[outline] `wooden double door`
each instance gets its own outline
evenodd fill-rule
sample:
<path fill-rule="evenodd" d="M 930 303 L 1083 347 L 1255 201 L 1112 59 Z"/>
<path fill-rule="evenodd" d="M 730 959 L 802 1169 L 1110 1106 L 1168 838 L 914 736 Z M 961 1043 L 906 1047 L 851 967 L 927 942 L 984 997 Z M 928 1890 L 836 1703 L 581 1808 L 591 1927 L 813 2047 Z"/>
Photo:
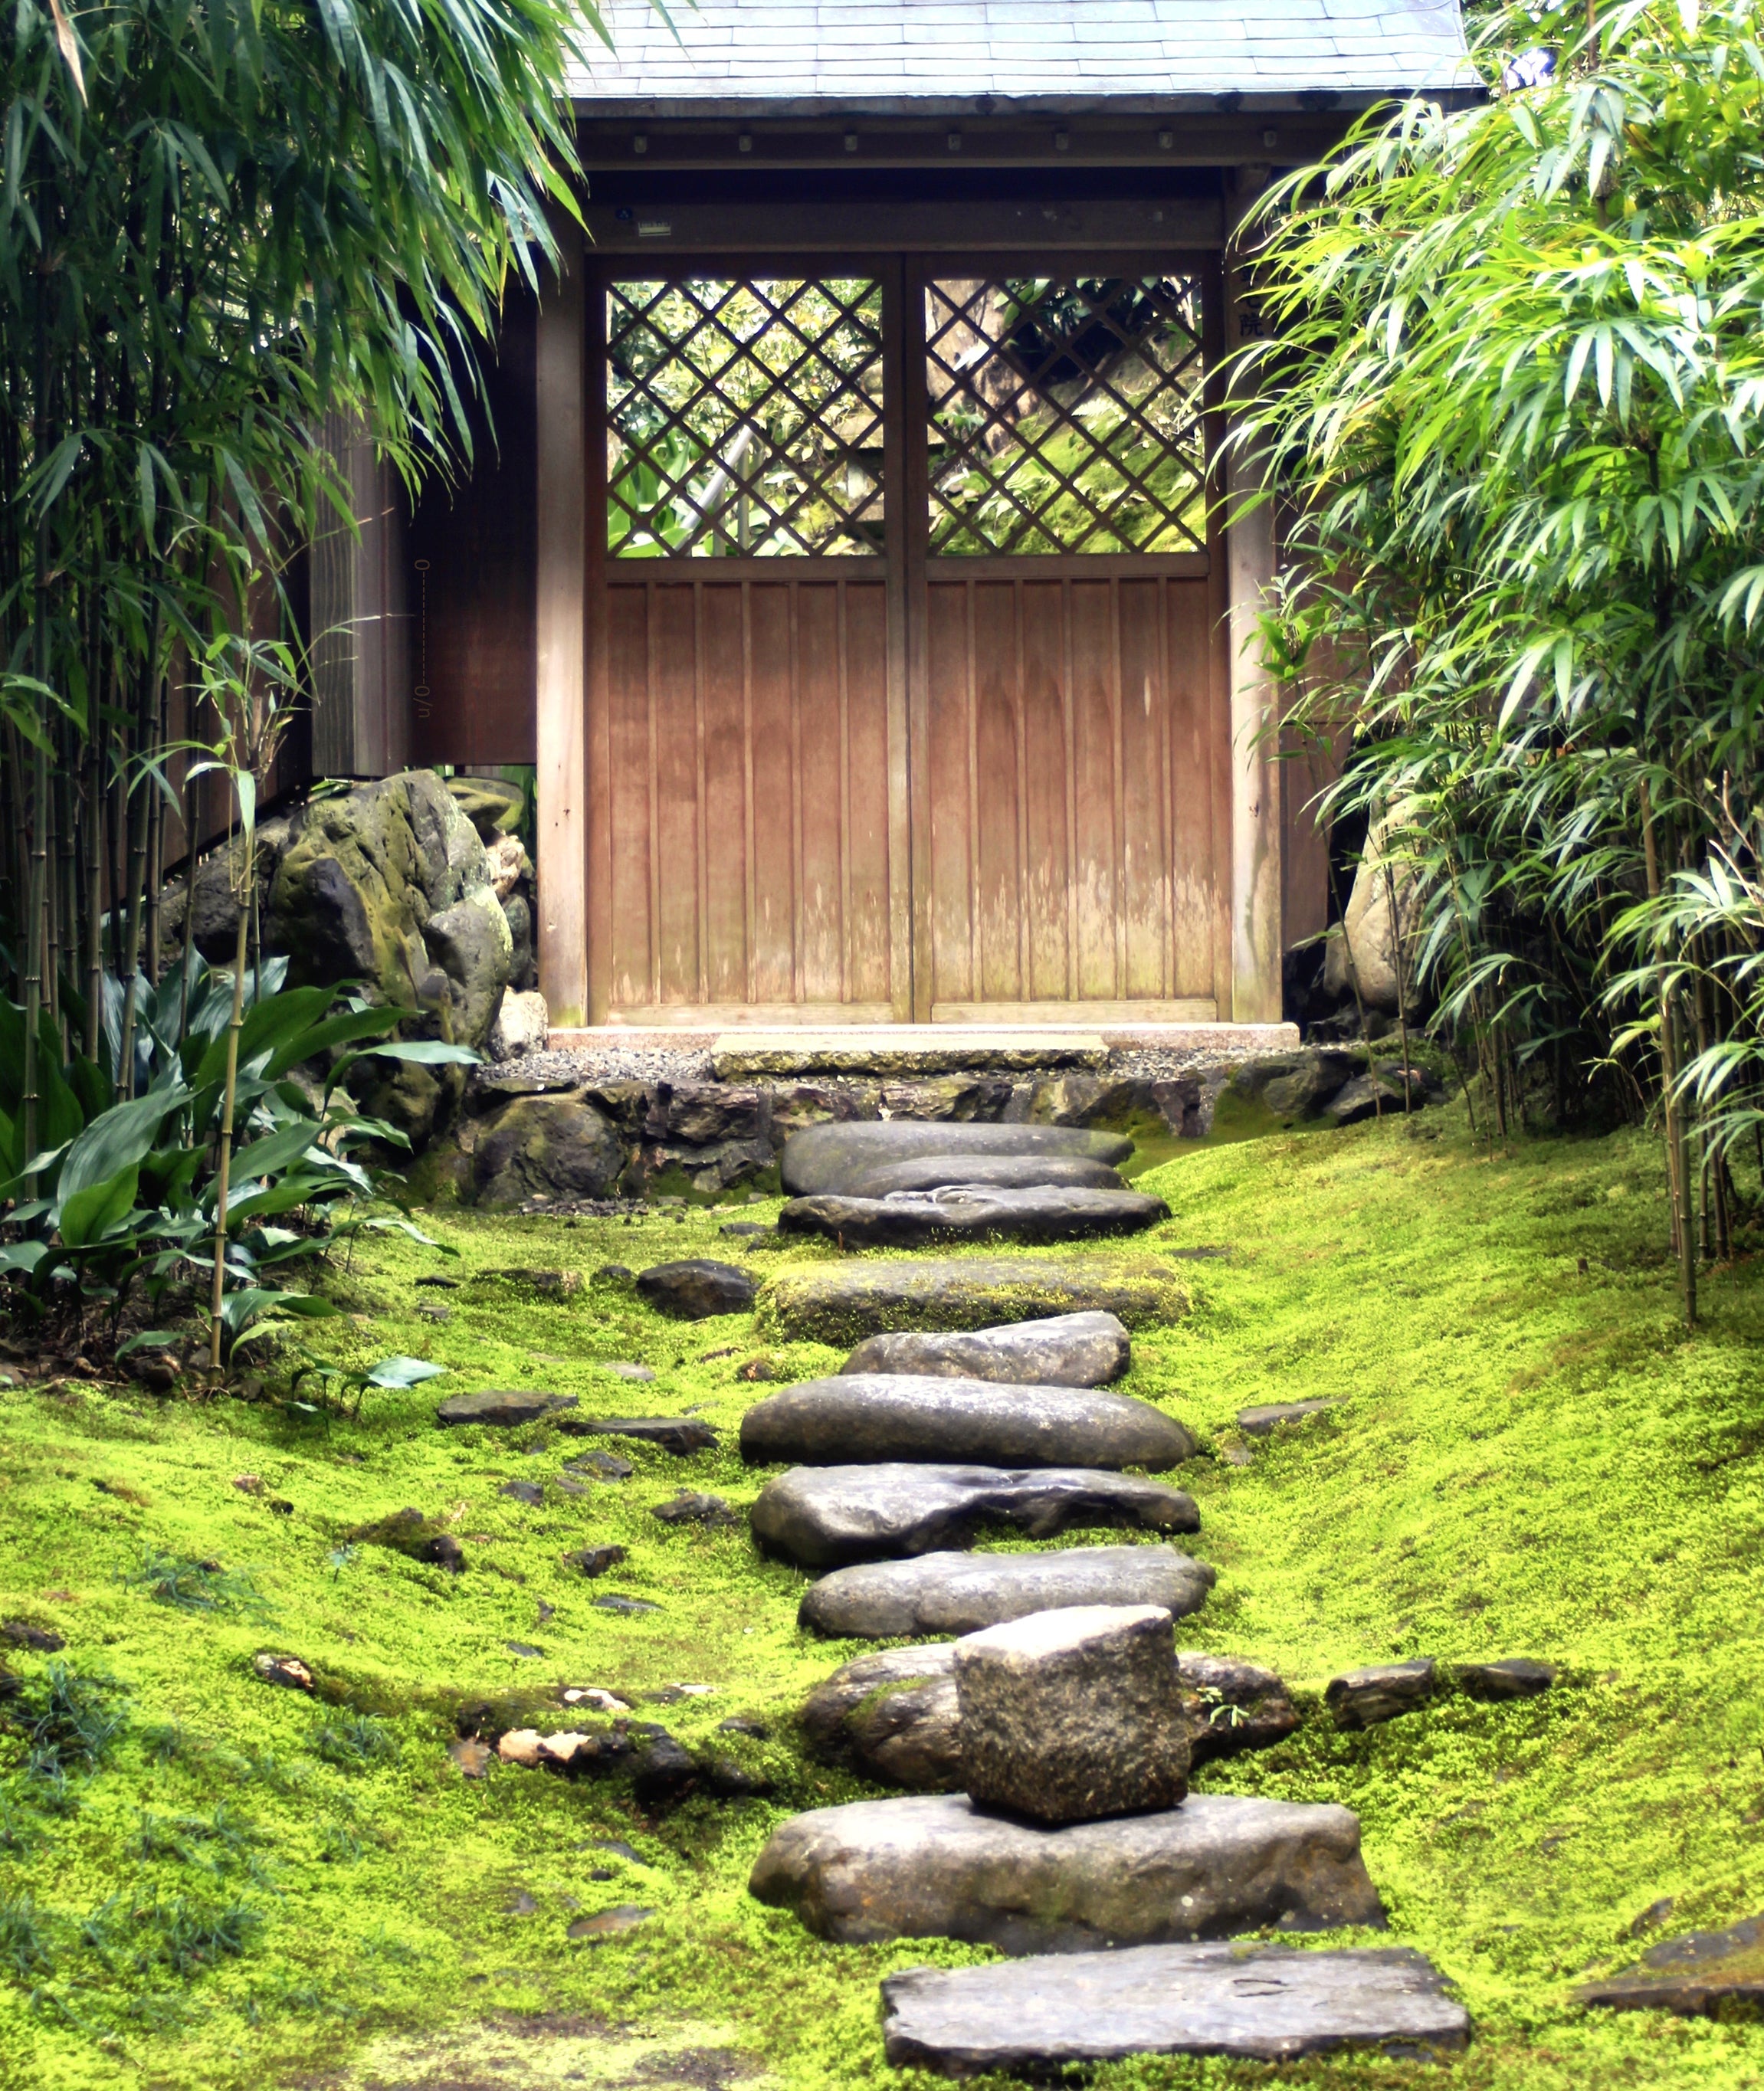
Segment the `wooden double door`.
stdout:
<path fill-rule="evenodd" d="M 1190 256 L 1063 259 L 873 257 L 605 267 L 589 292 L 589 1018 L 632 1024 L 1210 1020 L 1228 978 L 1229 707 L 1220 558 L 1209 491 L 1218 297 L 1211 264 Z"/>

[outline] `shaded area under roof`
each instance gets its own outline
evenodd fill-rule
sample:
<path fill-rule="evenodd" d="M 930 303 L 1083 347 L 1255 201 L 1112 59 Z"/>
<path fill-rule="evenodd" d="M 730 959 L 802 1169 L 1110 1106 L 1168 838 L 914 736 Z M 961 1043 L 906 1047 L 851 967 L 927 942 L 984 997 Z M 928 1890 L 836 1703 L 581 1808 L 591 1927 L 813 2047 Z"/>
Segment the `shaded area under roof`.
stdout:
<path fill-rule="evenodd" d="M 1352 107 L 1391 93 L 1476 92 L 1457 0 L 701 0 L 696 7 L 673 0 L 671 27 L 645 0 L 608 0 L 602 10 L 615 50 L 590 41 L 571 74 L 571 91 L 584 115 L 666 118 L 1005 114 L 1011 110 L 1151 112 L 1238 105 L 1258 110 L 1317 105 L 1319 97 Z"/>

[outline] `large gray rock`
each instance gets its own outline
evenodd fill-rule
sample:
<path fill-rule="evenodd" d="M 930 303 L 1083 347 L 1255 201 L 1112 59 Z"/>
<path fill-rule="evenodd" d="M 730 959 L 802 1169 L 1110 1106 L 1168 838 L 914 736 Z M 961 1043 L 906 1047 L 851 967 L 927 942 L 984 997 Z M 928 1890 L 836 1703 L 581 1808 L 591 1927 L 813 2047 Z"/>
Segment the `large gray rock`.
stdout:
<path fill-rule="evenodd" d="M 927 2067 L 956 2078 L 990 2073 L 1050 2077 L 1067 2064 L 1093 2065 L 1141 2054 L 1212 2054 L 1274 2063 L 1348 2048 L 1373 2048 L 1404 2059 L 1459 2053 L 1468 2045 L 1469 2018 L 1427 1960 L 1410 1948 L 1302 1951 L 1280 1947 L 1212 1943 L 1158 1946 L 1063 1957 L 1056 1965 L 1007 1964 L 951 1970 L 911 1968 L 883 1980 L 884 2053 L 892 2066 Z"/>
<path fill-rule="evenodd" d="M 1189 1761 L 1170 1613 L 1156 1606 L 1091 1606 L 1039 1613 L 966 1636 L 955 1644 L 954 1671 L 958 1698 L 964 1788 L 973 1801 L 1050 1824 L 1088 1822 L 1126 1813 L 1173 1808 L 1185 1797 Z"/>
<path fill-rule="evenodd" d="M 794 1134 L 785 1145 L 780 1167 L 783 1188 L 796 1196 L 842 1191 L 859 1172 L 893 1163 L 958 1153 L 970 1156 L 1077 1158 L 1116 1166 L 1131 1156 L 1133 1143 L 1124 1136 L 1063 1127 L 894 1119 L 815 1124 Z"/>
<path fill-rule="evenodd" d="M 1091 1469 L 1052 1468 L 1011 1471 L 989 1467 L 886 1463 L 860 1466 L 798 1467 L 767 1483 L 751 1509 L 752 1529 L 763 1547 L 808 1568 L 828 1568 L 968 1546 L 984 1527 L 1006 1524 L 1040 1540 L 1069 1529 L 1099 1526 L 1133 1527 L 1168 1533 L 1198 1531 L 1200 1516 L 1191 1496 L 1154 1481 Z"/>
<path fill-rule="evenodd" d="M 1352 995 L 1367 1008 L 1395 1015 L 1404 996 L 1412 1007 L 1415 994 L 1414 972 L 1425 895 L 1413 864 L 1391 855 L 1386 821 L 1375 821 L 1366 839 L 1341 925 L 1328 938 L 1323 983 L 1331 995 Z"/>
<path fill-rule="evenodd" d="M 921 1634 L 963 1634 L 1044 1609 L 1100 1604 L 1154 1604 L 1181 1618 L 1199 1609 L 1216 1577 L 1211 1567 L 1163 1546 L 1076 1548 L 1042 1554 L 935 1553 L 907 1560 L 866 1564 L 837 1570 L 809 1588 L 799 1608 L 801 1625 L 830 1636 L 879 1640 Z"/>
<path fill-rule="evenodd" d="M 962 1153 L 957 1148 L 947 1155 L 925 1156 L 859 1168 L 839 1187 L 843 1196 L 868 1199 L 884 1198 L 903 1193 L 927 1192 L 953 1185 L 1015 1189 L 1055 1187 L 1121 1190 L 1127 1188 L 1118 1171 L 1101 1162 L 1080 1156 L 1020 1156 Z"/>
<path fill-rule="evenodd" d="M 955 1642 L 873 1652 L 843 1666 L 811 1692 L 799 1715 L 805 1740 L 814 1755 L 878 1781 L 921 1792 L 962 1789 L 960 1714 L 954 1678 Z M 1273 1673 L 1235 1658 L 1184 1651 L 1175 1658 L 1183 1718 L 1191 1765 L 1278 1743 L 1296 1730 L 1300 1719 L 1282 1680 Z"/>
<path fill-rule="evenodd" d="M 432 771 L 416 770 L 381 779 L 309 805 L 270 882 L 264 920 L 265 947 L 288 954 L 293 984 L 360 980 L 375 998 L 421 1012 L 405 1024 L 406 1035 L 484 1046 L 510 978 L 513 944 L 481 839 L 444 782 Z M 366 1063 L 357 1071 L 366 1106 L 421 1140 L 458 1099 L 463 1083 L 459 1067 Z"/>
<path fill-rule="evenodd" d="M 1551 1689 L 1558 1673 L 1552 1664 L 1529 1658 L 1512 1658 L 1459 1665 L 1456 1678 L 1460 1688 L 1474 1697 L 1499 1701 L 1536 1697 Z"/>
<path fill-rule="evenodd" d="M 625 1163 L 625 1147 L 612 1127 L 598 1110 L 579 1097 L 538 1095 L 515 1097 L 483 1123 L 472 1154 L 475 1201 L 489 1208 L 517 1205 L 534 1196 L 602 1198 L 613 1192 Z"/>
<path fill-rule="evenodd" d="M 1049 1829 L 981 1811 L 964 1794 L 865 1801 L 812 1811 L 782 1824 L 757 1856 L 748 1886 L 759 1901 L 791 1908 L 814 1934 L 842 1943 L 866 1943 L 897 1938 L 944 1937 L 995 1946 L 1008 1954 L 1047 1954 L 1219 1937 L 1268 1928 L 1302 1931 L 1382 1922 L 1382 1910 L 1361 1856 L 1359 1821 L 1345 1808 L 1195 1794 L 1176 1809 Z"/>
<path fill-rule="evenodd" d="M 1680 2016 L 1717 2017 L 1756 2011 L 1764 2004 L 1764 1916 L 1759 1915 L 1721 1930 L 1693 1932 L 1663 1941 L 1649 1951 L 1638 1965 L 1579 1990 L 1576 2000 L 1583 2005 L 1615 2009 L 1663 2009 Z"/>
<path fill-rule="evenodd" d="M 1102 1238 L 1140 1231 L 1171 1216 L 1165 1201 L 1138 1192 L 1072 1188 L 1001 1189 L 957 1183 L 934 1192 L 902 1192 L 873 1199 L 835 1193 L 793 1198 L 782 1208 L 778 1223 L 783 1231 L 817 1234 L 847 1248 L 917 1248 L 951 1240 L 1007 1240 L 1029 1244 Z"/>
<path fill-rule="evenodd" d="M 1432 1659 L 1418 1659 L 1403 1662 L 1368 1666 L 1331 1679 L 1326 1688 L 1325 1701 L 1339 1728 L 1357 1731 L 1378 1724 L 1425 1705 L 1435 1687 L 1436 1666 Z"/>
<path fill-rule="evenodd" d="M 1184 1427 L 1146 1402 L 1098 1390 L 1054 1386 L 1016 1386 L 982 1380 L 845 1373 L 786 1388 L 747 1411 L 741 1425 L 741 1452 L 750 1462 L 847 1465 L 858 1461 L 974 1460 L 994 1465 L 1166 1469 L 1193 1456 L 1196 1442 Z"/>
<path fill-rule="evenodd" d="M 957 1791 L 962 1785 L 959 1708 L 954 1681 L 954 1642 L 875 1652 L 847 1663 L 813 1690 L 798 1716 L 804 1740 L 813 1755 L 879 1781 L 920 1792 Z"/>
<path fill-rule="evenodd" d="M 842 1375 L 878 1373 L 956 1377 L 1015 1384 L 1098 1387 L 1123 1377 L 1131 1365 L 1128 1332 L 1114 1313 L 1091 1312 L 1066 1314 L 995 1328 L 941 1333 L 903 1330 L 868 1338 L 856 1347 L 840 1369 Z"/>
<path fill-rule="evenodd" d="M 736 1266 L 711 1259 L 688 1259 L 649 1266 L 636 1279 L 636 1291 L 648 1305 L 675 1319 L 695 1320 L 748 1310 L 753 1304 L 757 1287 L 753 1275 Z"/>
<path fill-rule="evenodd" d="M 1191 1765 L 1277 1744 L 1297 1730 L 1301 1718 L 1283 1680 L 1276 1674 L 1238 1658 L 1185 1650 L 1178 1656 L 1179 1676 L 1188 1727 Z"/>
<path fill-rule="evenodd" d="M 865 1335 L 895 1330 L 968 1330 L 1074 1312 L 1111 1313 L 1130 1329 L 1178 1320 L 1188 1312 L 1188 1299 L 1175 1272 L 1167 1265 L 1098 1254 L 1080 1261 L 1006 1257 L 954 1257 L 792 1267 L 774 1275 L 761 1297 L 761 1317 L 782 1334 L 847 1345 Z"/>

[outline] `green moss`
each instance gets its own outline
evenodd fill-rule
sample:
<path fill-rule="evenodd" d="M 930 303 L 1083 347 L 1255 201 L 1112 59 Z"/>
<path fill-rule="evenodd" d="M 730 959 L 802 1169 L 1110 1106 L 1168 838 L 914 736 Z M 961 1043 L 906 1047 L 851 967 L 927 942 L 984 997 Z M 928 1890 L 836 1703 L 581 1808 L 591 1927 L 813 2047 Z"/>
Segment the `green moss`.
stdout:
<path fill-rule="evenodd" d="M 665 1322 L 622 1286 L 555 1300 L 503 1285 L 420 1291 L 416 1277 L 731 1254 L 712 1214 L 684 1209 L 623 1223 L 444 1214 L 433 1222 L 462 1261 L 378 1240 L 339 1287 L 356 1317 L 301 1331 L 303 1343 L 356 1365 L 399 1351 L 446 1363 L 449 1377 L 405 1393 L 373 1392 L 352 1423 L 224 1400 L 159 1404 L 133 1390 L 0 1395 L 0 1612 L 65 1634 L 62 1655 L 6 1654 L 40 1700 L 54 1659 L 72 1677 L 115 1679 L 128 1717 L 92 1768 L 68 1751 L 60 1797 L 29 1792 L 23 1736 L 0 1735 L 0 2086 L 222 2090 L 296 2083 L 709 2081 L 722 2049 L 783 2088 L 922 2083 L 882 2064 L 875 1984 L 890 1968 L 986 1957 L 945 1941 L 835 1948 L 744 1895 L 753 1854 L 783 1813 L 872 1790 L 797 1755 L 795 1708 L 856 1645 L 808 1643 L 794 1623 L 803 1579 L 731 1532 L 667 1527 L 649 1514 L 684 1483 L 748 1504 L 761 1483 L 735 1451 L 753 1321 Z M 1220 1584 L 1184 1640 L 1274 1666 L 1300 1691 L 1307 1723 L 1275 1751 L 1205 1766 L 1200 1785 L 1354 1807 L 1396 1939 L 1426 1950 L 1463 1990 L 1477 2037 L 1451 2080 L 1473 2091 L 1740 2091 L 1764 2080 L 1764 2027 L 1577 2011 L 1574 1984 L 1633 1962 L 1632 1919 L 1670 1895 L 1672 1928 L 1724 1925 L 1764 1907 L 1764 1690 L 1758 1656 L 1756 1566 L 1764 1533 L 1764 1300 L 1752 1261 L 1708 1276 L 1697 1336 L 1680 1330 L 1665 1257 L 1658 1149 L 1640 1137 L 1477 1148 L 1450 1110 L 1419 1120 L 1192 1148 L 1148 1177 L 1177 1216 L 1140 1248 L 1230 1244 L 1228 1259 L 1184 1267 L 1193 1313 L 1138 1336 L 1127 1390 L 1168 1405 L 1214 1447 L 1242 1404 L 1331 1395 L 1342 1405 L 1233 1468 L 1204 1455 L 1186 1469 Z M 446 1754 L 465 1703 L 551 1712 L 562 1684 L 608 1687 L 697 1748 L 724 1752 L 778 1782 L 778 1799 L 641 1814 L 627 1784 L 500 1770 L 468 1782 Z M 636 1476 L 575 1496 L 555 1486 L 580 1438 L 433 1425 L 443 1394 L 504 1385 L 552 1387 L 602 1415 L 703 1407 L 722 1447 L 684 1461 L 622 1442 Z M 1339 1735 L 1317 1715 L 1314 1695 L 1350 1664 L 1408 1655 L 1548 1657 L 1565 1681 L 1544 1699 L 1503 1706 L 1452 1694 L 1380 1730 Z M 1152 2061 L 1102 2072 L 1103 2087 L 1372 2089 L 1414 2072 L 1350 2058 L 1275 2070 Z M 270 1611 L 191 1611 L 125 1583 L 148 1551 L 245 1575 Z M 462 1576 L 343 1537 L 410 1505 L 461 1541 Z M 251 1659 L 263 1649 L 300 1654 L 324 1680 L 324 1701 L 261 1682 Z M 566 1935 L 575 1916 L 629 1903 L 654 1914 L 598 1944 Z M 603 1541 L 628 1548 L 626 1564 L 591 1582 L 562 1557 Z M 790 1377 L 830 1369 L 835 1350 L 773 1341 Z M 597 1369 L 620 1359 L 657 1369 L 640 1390 Z M 718 1731 L 736 1713 L 770 1723 L 764 1744 Z M 662 1606 L 631 1617 L 594 1607 L 610 1590 Z M 509 1479 L 546 1485 L 537 1508 L 499 1493 Z M 642 1697 L 684 1682 L 716 1688 L 662 1705 Z"/>

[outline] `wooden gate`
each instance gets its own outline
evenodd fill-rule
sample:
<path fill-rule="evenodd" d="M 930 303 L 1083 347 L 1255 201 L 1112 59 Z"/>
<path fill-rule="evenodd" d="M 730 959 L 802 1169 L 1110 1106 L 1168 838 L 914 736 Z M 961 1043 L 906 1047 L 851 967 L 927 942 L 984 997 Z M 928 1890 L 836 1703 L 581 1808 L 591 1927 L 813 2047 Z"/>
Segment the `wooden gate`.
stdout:
<path fill-rule="evenodd" d="M 645 275 L 630 262 L 604 265 L 589 304 L 590 335 L 589 548 L 590 1019 L 624 1024 L 1207 1019 L 1227 973 L 1228 712 L 1218 643 L 1220 564 L 1207 511 L 1203 339 L 1217 325 L 1211 274 L 1163 258 L 1107 274 L 894 257 L 729 273 L 729 262 Z"/>

